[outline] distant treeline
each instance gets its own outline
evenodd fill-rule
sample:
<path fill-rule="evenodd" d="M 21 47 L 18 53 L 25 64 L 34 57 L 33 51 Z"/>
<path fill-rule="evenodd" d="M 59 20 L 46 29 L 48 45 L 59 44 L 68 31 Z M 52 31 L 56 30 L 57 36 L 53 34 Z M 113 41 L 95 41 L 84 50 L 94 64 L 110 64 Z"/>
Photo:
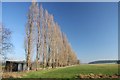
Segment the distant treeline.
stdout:
<path fill-rule="evenodd" d="M 110 64 L 108 63 L 120 64 L 120 60 L 101 60 L 97 61 L 90 62 L 87 64 Z"/>

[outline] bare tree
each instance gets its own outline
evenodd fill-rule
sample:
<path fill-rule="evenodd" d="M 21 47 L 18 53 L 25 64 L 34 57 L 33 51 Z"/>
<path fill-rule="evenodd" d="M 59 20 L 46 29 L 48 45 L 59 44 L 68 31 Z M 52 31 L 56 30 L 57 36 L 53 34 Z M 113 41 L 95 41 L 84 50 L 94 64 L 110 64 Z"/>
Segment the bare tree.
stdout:
<path fill-rule="evenodd" d="M 26 33 L 25 46 L 26 57 L 27 65 L 27 70 L 31 69 L 30 68 L 31 63 L 31 59 L 32 47 L 32 29 L 33 25 L 31 20 L 30 19 L 30 14 L 28 18 L 29 18 L 28 26 L 27 24 L 26 29 Z"/>
<path fill-rule="evenodd" d="M 43 46 L 42 44 L 43 48 L 43 67 L 45 68 L 47 64 L 47 12 L 46 11 L 42 12 L 45 14 L 42 18 L 42 34 Z"/>
<path fill-rule="evenodd" d="M 26 41 L 25 48 L 25 49 L 27 53 L 26 52 L 27 56 L 26 54 L 27 57 L 26 58 L 27 60 L 26 59 L 27 63 L 27 69 L 28 71 L 31 67 L 31 56 L 32 58 L 31 54 L 32 56 L 33 44 L 33 36 L 34 22 L 34 14 L 33 16 L 34 11 L 33 11 L 35 3 L 33 2 L 30 8 L 28 15 L 28 22 L 26 28 L 26 36 L 25 43 Z"/>
<path fill-rule="evenodd" d="M 35 3 L 35 9 L 34 7 L 35 13 L 34 13 L 35 15 L 34 19 L 35 17 L 35 21 L 37 28 L 37 36 L 36 34 L 37 39 L 36 44 L 37 48 L 36 46 L 37 51 L 36 56 L 36 70 L 38 70 L 38 61 L 40 57 L 39 58 L 40 54 L 39 56 L 40 52 L 40 48 L 41 44 L 40 39 L 41 35 L 40 34 L 40 23 L 41 25 L 40 21 L 40 17 L 39 12 L 40 14 L 39 10 L 38 5 L 39 4 Z"/>
<path fill-rule="evenodd" d="M 12 33 L 9 29 L 4 27 L 2 23 L 0 23 L 0 54 L 4 56 L 3 57 L 4 59 L 8 58 L 6 56 L 8 52 L 12 50 L 13 46 L 13 45 L 10 40 L 11 39 L 11 35 Z"/>

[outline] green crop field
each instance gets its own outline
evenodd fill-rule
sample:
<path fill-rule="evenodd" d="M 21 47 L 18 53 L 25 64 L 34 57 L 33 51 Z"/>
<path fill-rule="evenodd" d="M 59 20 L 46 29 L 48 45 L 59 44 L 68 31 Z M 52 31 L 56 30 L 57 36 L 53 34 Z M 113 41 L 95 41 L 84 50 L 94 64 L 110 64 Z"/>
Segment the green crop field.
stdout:
<path fill-rule="evenodd" d="M 118 74 L 118 65 L 116 64 L 93 64 L 95 65 L 91 64 L 83 64 L 85 65 L 80 65 L 68 67 L 62 68 L 48 69 L 46 70 L 34 71 L 26 73 L 26 77 L 25 75 L 24 78 L 75 78 L 76 75 L 83 74 L 92 74 L 90 73 L 95 74 L 100 74 L 111 75 Z"/>

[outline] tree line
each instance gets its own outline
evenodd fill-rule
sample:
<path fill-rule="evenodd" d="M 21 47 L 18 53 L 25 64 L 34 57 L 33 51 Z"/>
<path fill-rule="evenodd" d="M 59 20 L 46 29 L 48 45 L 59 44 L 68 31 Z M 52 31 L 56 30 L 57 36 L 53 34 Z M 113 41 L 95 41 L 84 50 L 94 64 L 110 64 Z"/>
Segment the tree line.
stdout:
<path fill-rule="evenodd" d="M 36 71 L 41 63 L 43 68 L 50 67 L 55 68 L 53 67 L 58 67 L 65 66 L 74 65 L 78 63 L 78 61 L 77 57 L 70 44 L 68 41 L 67 36 L 61 31 L 60 27 L 57 22 L 55 22 L 53 15 L 48 13 L 48 12 L 45 8 L 44 10 L 41 4 L 39 8 L 39 6 L 38 3 L 34 2 L 32 2 L 32 4 L 29 9 L 28 15 L 28 19 L 27 23 L 25 27 L 26 31 L 25 29 L 26 34 L 24 44 L 26 54 L 27 70 L 30 70 L 31 66 L 31 60 L 34 54 L 36 56 L 35 61 L 36 59 Z"/>

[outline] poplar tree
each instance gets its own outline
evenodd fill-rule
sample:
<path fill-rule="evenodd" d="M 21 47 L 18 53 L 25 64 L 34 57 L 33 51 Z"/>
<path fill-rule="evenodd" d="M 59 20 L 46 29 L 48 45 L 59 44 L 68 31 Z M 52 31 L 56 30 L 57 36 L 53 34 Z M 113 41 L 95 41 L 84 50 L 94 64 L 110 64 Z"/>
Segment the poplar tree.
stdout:
<path fill-rule="evenodd" d="M 29 9 L 28 16 L 28 21 L 26 27 L 26 31 L 25 44 L 25 48 L 26 56 L 27 66 L 27 70 L 31 70 L 30 69 L 32 66 L 31 62 L 32 56 L 31 56 L 33 52 L 34 54 L 34 49 L 35 45 L 34 47 L 35 42 L 34 44 L 35 40 L 36 37 L 34 36 L 35 32 L 35 26 L 39 24 L 36 23 L 37 17 L 38 19 L 37 12 L 38 12 L 36 7 L 37 5 L 37 3 L 36 2 L 32 2 L 32 4 Z"/>

